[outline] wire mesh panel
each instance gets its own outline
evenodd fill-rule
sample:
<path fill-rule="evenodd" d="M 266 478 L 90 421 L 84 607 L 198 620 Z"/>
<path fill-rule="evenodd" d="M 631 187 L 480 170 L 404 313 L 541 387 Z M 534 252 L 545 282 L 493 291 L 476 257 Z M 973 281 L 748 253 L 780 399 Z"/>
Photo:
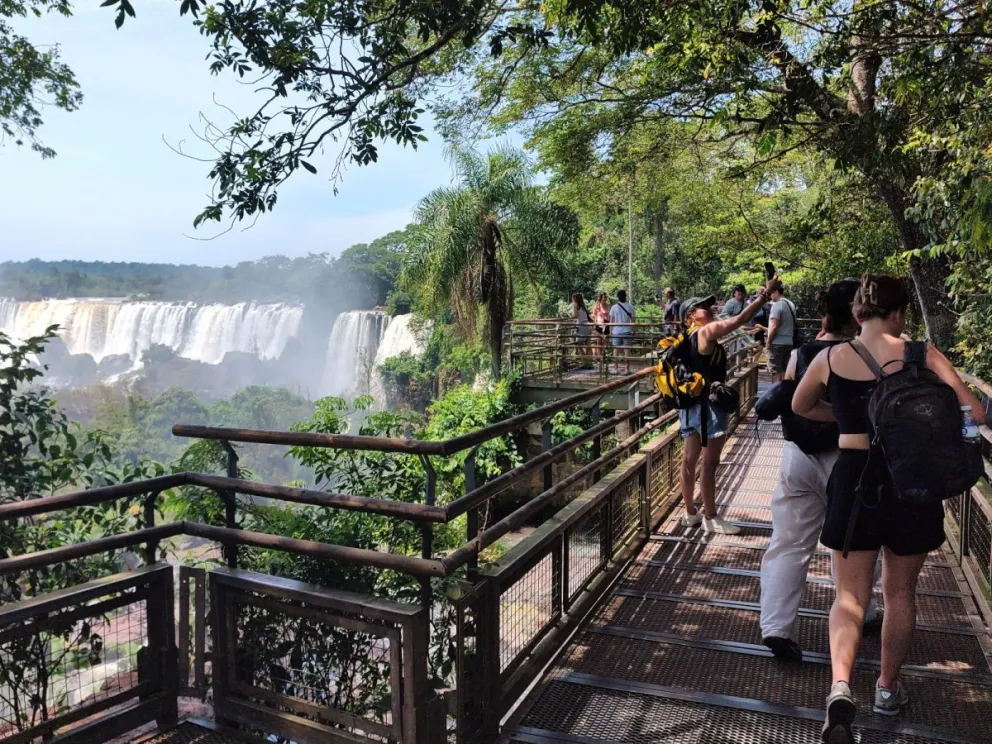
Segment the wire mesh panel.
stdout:
<path fill-rule="evenodd" d="M 212 602 L 215 613 L 215 704 L 220 718 L 231 718 L 258 731 L 300 740 L 324 737 L 331 741 L 346 731 L 350 741 L 414 741 L 415 712 L 404 707 L 424 691 L 424 679 L 414 679 L 404 665 L 416 658 L 418 627 L 425 613 L 416 607 L 321 588 L 294 581 L 247 572 L 216 569 L 211 575 Z"/>
<path fill-rule="evenodd" d="M 971 510 L 968 522 L 968 548 L 971 556 L 977 565 L 977 569 L 987 585 L 992 584 L 992 525 L 982 510 L 976 504 Z"/>
<path fill-rule="evenodd" d="M 519 662 L 525 651 L 540 639 L 547 627 L 557 620 L 561 612 L 562 586 L 560 542 L 555 542 L 551 551 L 535 562 L 512 582 L 501 589 L 499 600 L 499 651 L 500 669 L 504 674 Z"/>
<path fill-rule="evenodd" d="M 171 621 L 172 579 L 170 567 L 160 566 L 91 582 L 22 602 L 9 603 L 0 610 L 0 741 L 28 741 L 64 734 L 86 719 L 101 712 L 109 728 L 121 707 L 140 699 L 152 699 L 145 707 L 147 715 L 135 725 L 157 718 L 166 719 L 176 708 L 170 637 L 174 629 Z M 94 741 L 102 740 L 97 733 L 86 733 Z"/>
<path fill-rule="evenodd" d="M 639 527 L 641 490 L 636 471 L 632 471 L 614 490 L 611 495 L 612 533 L 612 553 L 615 557 L 628 543 Z"/>
<path fill-rule="evenodd" d="M 604 546 L 606 523 L 605 504 L 589 512 L 583 519 L 567 533 L 568 549 L 567 586 L 568 597 L 570 602 L 603 567 L 606 563 L 608 554 Z"/>

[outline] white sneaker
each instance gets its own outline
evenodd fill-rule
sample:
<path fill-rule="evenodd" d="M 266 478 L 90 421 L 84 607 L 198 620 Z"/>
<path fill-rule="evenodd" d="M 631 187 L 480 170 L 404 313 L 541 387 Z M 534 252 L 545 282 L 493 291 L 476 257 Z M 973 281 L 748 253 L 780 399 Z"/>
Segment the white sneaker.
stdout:
<path fill-rule="evenodd" d="M 741 532 L 740 528 L 728 522 L 719 516 L 712 518 L 704 518 L 703 523 L 704 532 L 707 534 L 714 534 L 735 535 Z"/>
<path fill-rule="evenodd" d="M 696 514 L 691 515 L 687 514 L 683 514 L 680 521 L 681 525 L 688 528 L 697 527 L 703 522 L 703 515 L 701 511 L 697 511 Z"/>

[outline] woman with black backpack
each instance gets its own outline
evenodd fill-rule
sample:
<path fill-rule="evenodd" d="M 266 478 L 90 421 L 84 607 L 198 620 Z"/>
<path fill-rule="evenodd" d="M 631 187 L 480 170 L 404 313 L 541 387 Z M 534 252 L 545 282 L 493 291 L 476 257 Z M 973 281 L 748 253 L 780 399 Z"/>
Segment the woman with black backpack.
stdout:
<path fill-rule="evenodd" d="M 805 344 L 791 354 L 783 380 L 768 390 L 758 403 L 758 416 L 766 421 L 781 417 L 784 440 L 779 479 L 771 499 L 772 536 L 761 562 L 760 625 L 764 644 L 780 659 L 798 661 L 803 657 L 794 632 L 812 554 L 816 548 L 824 521 L 827 503 L 827 483 L 838 454 L 838 429 L 835 423 L 809 421 L 794 414 L 791 409 L 792 394 L 814 358 L 825 349 L 850 340 L 857 335 L 858 329 L 851 307 L 859 282 L 853 278 L 833 284 L 819 295 L 817 300 L 822 319 L 821 331 L 816 340 Z M 881 614 L 873 600 L 866 613 L 865 629 L 877 632 L 881 627 Z"/>
<path fill-rule="evenodd" d="M 908 653 L 916 623 L 915 589 L 926 555 L 944 543 L 942 495 L 905 488 L 904 468 L 914 466 L 893 453 L 920 433 L 920 428 L 890 426 L 879 413 L 886 401 L 873 393 L 899 387 L 929 391 L 900 414 L 923 417 L 933 427 L 942 427 L 945 436 L 929 441 L 929 451 L 917 447 L 916 465 L 944 472 L 948 466 L 969 469 L 971 462 L 933 460 L 944 452 L 961 455 L 961 413 L 954 404 L 980 411 L 980 403 L 960 379 L 951 363 L 932 345 L 902 341 L 909 295 L 901 278 L 865 274 L 855 297 L 853 311 L 862 328 L 857 340 L 824 350 L 814 359 L 792 398 L 794 412 L 806 418 L 838 423 L 840 451 L 828 485 L 828 507 L 820 541 L 833 552 L 836 594 L 830 615 L 829 628 L 833 685 L 828 696 L 823 741 L 832 744 L 854 744 L 851 725 L 858 711 L 849 685 L 860 641 L 865 610 L 873 592 L 873 571 L 880 550 L 883 557 L 883 596 L 886 610 L 882 630 L 881 673 L 875 688 L 873 710 L 880 715 L 898 716 L 910 697 L 899 679 L 899 671 Z"/>

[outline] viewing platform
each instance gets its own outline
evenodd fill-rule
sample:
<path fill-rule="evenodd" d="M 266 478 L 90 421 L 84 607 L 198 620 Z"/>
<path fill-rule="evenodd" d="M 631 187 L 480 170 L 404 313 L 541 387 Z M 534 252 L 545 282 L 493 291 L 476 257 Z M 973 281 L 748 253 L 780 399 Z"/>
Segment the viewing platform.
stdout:
<path fill-rule="evenodd" d="M 187 744 L 272 741 L 425 744 L 817 743 L 830 676 L 826 624 L 832 593 L 826 552 L 815 554 L 799 614 L 802 663 L 777 662 L 762 644 L 758 627 L 758 568 L 770 534 L 769 501 L 778 473 L 782 442 L 778 424 L 758 423 L 751 412 L 763 379 L 754 344 L 735 351 L 729 382 L 742 394 L 716 487 L 722 515 L 742 527 L 741 535 L 708 537 L 680 526 L 679 470 L 682 445 L 675 416 L 645 384 L 654 373 L 648 366 L 562 397 L 506 421 L 445 441 L 175 426 L 175 435 L 219 442 L 228 453 L 227 474 L 180 472 L 147 480 L 0 505 L 0 526 L 49 517 L 73 508 L 137 509 L 142 516 L 138 530 L 0 559 L 0 744 L 46 741 Z M 988 480 L 946 503 L 947 547 L 930 555 L 918 588 L 918 631 L 903 675 L 913 700 L 898 719 L 863 713 L 855 723 L 862 744 L 992 743 L 992 684 L 989 591 L 992 574 L 992 510 Z M 415 502 L 257 483 L 238 476 L 236 443 L 251 443 L 377 453 L 387 461 L 420 463 L 424 493 Z M 244 527 L 243 516 L 257 498 L 363 517 L 417 531 L 419 555 L 321 542 Z M 564 442 L 544 441 L 543 451 L 499 476 L 478 471 L 475 458 L 479 445 L 541 426 L 562 411 L 597 407 L 606 394 L 640 388 L 640 400 L 590 423 Z M 328 586 L 252 570 L 259 552 L 297 556 L 376 581 Z M 223 509 L 208 518 L 159 521 L 159 494 L 185 486 L 219 496 Z M 852 686 L 864 712 L 879 667 L 879 641 L 865 638 Z M 133 548 L 136 569 L 71 579 L 85 558 L 120 559 Z M 464 475 L 461 492 L 439 500 L 439 473 Z M 33 592 L 31 577 L 66 577 L 66 588 Z M 461 531 L 457 546 L 438 546 L 440 524 Z M 524 484 L 535 484 L 523 503 L 497 505 Z M 968 377 L 988 407 L 992 387 Z M 194 541 L 206 553 L 174 553 Z"/>

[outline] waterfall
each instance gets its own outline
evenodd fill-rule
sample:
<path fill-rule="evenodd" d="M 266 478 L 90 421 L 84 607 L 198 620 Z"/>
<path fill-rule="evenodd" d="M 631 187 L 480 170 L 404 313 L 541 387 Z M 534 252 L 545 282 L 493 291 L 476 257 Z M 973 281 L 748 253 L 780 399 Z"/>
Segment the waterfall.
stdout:
<path fill-rule="evenodd" d="M 413 316 L 408 314 L 390 317 L 378 311 L 351 311 L 339 314 L 334 324 L 328 346 L 322 389 L 324 395 L 348 396 L 369 393 L 373 396 L 377 408 L 385 408 L 385 391 L 377 369 L 384 361 L 405 351 L 416 354 L 422 353 L 423 349 L 411 330 L 410 323 Z"/>
<path fill-rule="evenodd" d="M 383 381 L 378 371 L 378 367 L 388 359 L 406 352 L 416 355 L 423 353 L 423 346 L 416 337 L 410 327 L 413 314 L 405 314 L 393 317 L 388 324 L 384 335 L 376 352 L 375 361 L 375 372 L 372 376 L 370 386 L 370 392 L 378 408 L 385 408 L 388 401 Z"/>
<path fill-rule="evenodd" d="M 265 360 L 279 359 L 289 341 L 299 330 L 303 309 L 294 305 L 245 303 L 229 305 L 96 299 L 72 299 L 23 302 L 0 298 L 0 330 L 16 340 L 39 335 L 50 325 L 60 325 L 59 334 L 71 354 L 88 354 L 98 362 L 106 356 L 125 354 L 139 367 L 142 354 L 154 344 L 166 345 L 182 357 L 212 364 L 220 363 L 227 352 L 246 352 Z"/>
<path fill-rule="evenodd" d="M 368 392 L 371 380 L 374 376 L 376 355 L 390 318 L 380 311 L 348 311 L 338 315 L 333 325 L 327 349 L 322 388 L 322 395 L 349 396 Z"/>

